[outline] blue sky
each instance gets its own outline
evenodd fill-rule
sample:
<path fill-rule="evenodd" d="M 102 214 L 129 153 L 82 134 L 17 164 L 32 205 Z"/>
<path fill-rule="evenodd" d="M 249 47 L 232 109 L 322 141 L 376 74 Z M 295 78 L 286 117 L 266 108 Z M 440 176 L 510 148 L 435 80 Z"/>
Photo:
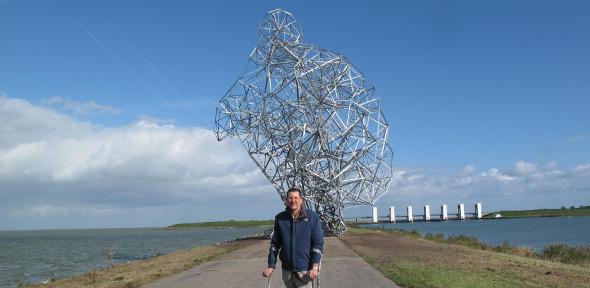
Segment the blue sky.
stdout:
<path fill-rule="evenodd" d="M 216 142 L 212 133 L 215 105 L 242 71 L 257 38 L 259 19 L 268 11 L 279 7 L 292 12 L 303 28 L 304 42 L 343 54 L 362 71 L 380 95 L 383 111 L 391 126 L 389 141 L 395 153 L 396 178 L 390 192 L 378 203 L 379 207 L 467 202 L 483 201 L 485 210 L 570 206 L 590 203 L 590 44 L 590 4 L 586 1 L 378 1 L 366 3 L 347 1 L 21 1 L 1 0 L 0 5 L 0 191 L 4 200 L 0 207 L 0 229 L 135 226 L 157 226 L 180 222 L 225 219 L 270 219 L 281 206 L 278 197 L 235 142 Z M 369 207 L 351 209 L 349 215 L 368 215 Z M 241 209 L 226 208 L 239 204 Z"/>

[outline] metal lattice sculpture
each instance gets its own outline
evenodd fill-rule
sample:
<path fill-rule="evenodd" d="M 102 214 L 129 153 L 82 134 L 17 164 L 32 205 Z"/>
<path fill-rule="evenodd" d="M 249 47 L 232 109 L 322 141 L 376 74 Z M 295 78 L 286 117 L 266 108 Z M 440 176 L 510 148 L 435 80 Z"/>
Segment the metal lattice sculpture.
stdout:
<path fill-rule="evenodd" d="M 302 29 L 289 12 L 278 9 L 268 12 L 261 22 L 259 40 L 256 47 L 250 55 L 245 74 L 238 79 L 221 100 L 216 110 L 216 136 L 219 141 L 229 136 L 237 136 L 253 160 L 276 189 L 284 202 L 288 188 L 295 186 L 303 189 L 308 208 L 316 208 L 328 234 L 340 235 L 347 230 L 343 216 L 343 208 L 356 205 L 371 205 L 387 192 L 392 175 L 392 152 L 387 142 L 388 125 L 380 109 L 379 99 L 375 94 L 375 88 L 365 81 L 363 74 L 343 56 L 331 51 L 302 43 Z"/>

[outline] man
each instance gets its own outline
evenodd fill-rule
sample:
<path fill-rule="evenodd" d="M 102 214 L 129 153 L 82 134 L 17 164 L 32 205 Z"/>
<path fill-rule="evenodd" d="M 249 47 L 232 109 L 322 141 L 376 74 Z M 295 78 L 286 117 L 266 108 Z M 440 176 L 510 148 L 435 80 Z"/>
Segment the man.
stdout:
<path fill-rule="evenodd" d="M 323 233 L 321 223 L 318 214 L 306 208 L 301 190 L 297 188 L 291 188 L 287 191 L 286 210 L 276 215 L 274 225 L 274 232 L 271 240 L 268 258 L 268 268 L 263 270 L 263 276 L 270 277 L 275 268 L 278 254 L 282 264 L 282 278 L 286 287 L 312 287 L 312 281 L 318 277 L 319 264 L 321 259 L 323 248 Z"/>

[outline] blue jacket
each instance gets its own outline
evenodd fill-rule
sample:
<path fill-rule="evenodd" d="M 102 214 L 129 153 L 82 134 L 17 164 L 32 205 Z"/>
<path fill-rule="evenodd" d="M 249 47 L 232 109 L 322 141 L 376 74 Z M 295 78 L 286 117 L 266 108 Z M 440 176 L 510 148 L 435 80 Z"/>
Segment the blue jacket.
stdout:
<path fill-rule="evenodd" d="M 312 268 L 312 263 L 319 263 L 323 252 L 323 232 L 320 220 L 318 214 L 303 207 L 300 214 L 297 219 L 293 219 L 288 208 L 275 216 L 274 231 L 271 241 L 268 259 L 268 267 L 276 268 L 277 255 L 280 251 L 279 257 L 282 264 L 282 269 L 294 272 L 307 271 Z"/>

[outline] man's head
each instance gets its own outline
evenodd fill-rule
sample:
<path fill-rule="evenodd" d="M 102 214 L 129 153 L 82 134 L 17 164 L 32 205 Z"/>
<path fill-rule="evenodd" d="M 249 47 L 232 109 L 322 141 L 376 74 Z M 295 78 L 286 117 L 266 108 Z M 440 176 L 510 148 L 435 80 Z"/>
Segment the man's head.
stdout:
<path fill-rule="evenodd" d="M 301 190 L 298 188 L 293 187 L 288 190 L 287 193 L 286 203 L 288 208 L 292 211 L 299 211 L 302 207 L 303 202 L 303 198 Z"/>

